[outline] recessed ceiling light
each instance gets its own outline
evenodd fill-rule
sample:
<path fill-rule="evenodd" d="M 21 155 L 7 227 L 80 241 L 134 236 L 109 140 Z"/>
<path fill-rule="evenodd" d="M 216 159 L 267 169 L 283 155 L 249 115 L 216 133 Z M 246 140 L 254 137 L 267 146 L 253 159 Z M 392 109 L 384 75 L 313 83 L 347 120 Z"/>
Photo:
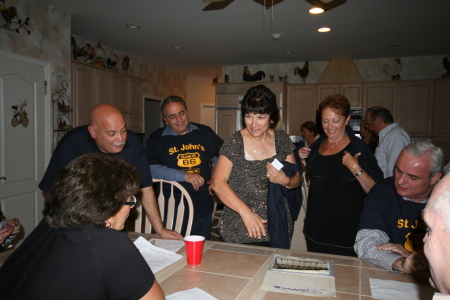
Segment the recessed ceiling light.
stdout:
<path fill-rule="evenodd" d="M 331 31 L 331 29 L 327 27 L 323 27 L 321 28 L 320 29 L 319 27 L 318 32 L 327 32 Z"/>
<path fill-rule="evenodd" d="M 134 24 L 127 24 L 126 27 L 132 29 L 139 29 L 140 27 L 140 25 Z"/>
<path fill-rule="evenodd" d="M 180 46 L 172 46 L 173 49 L 178 50 L 182 49 L 184 47 Z"/>
<path fill-rule="evenodd" d="M 310 8 L 309 13 L 314 14 L 320 14 L 324 12 L 324 9 L 317 7 L 315 7 L 311 9 Z"/>
<path fill-rule="evenodd" d="M 389 46 L 389 48 L 400 48 L 403 46 L 401 45 L 393 45 Z"/>
<path fill-rule="evenodd" d="M 292 51 L 286 51 L 284 52 L 283 53 L 283 54 L 288 55 L 294 54 L 294 52 Z"/>

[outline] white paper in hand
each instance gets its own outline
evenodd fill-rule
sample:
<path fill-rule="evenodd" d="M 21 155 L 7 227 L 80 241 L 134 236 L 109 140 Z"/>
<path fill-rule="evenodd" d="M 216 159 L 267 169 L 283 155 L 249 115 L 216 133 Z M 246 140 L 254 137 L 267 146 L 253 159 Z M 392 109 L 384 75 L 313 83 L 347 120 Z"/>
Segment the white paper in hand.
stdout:
<path fill-rule="evenodd" d="M 282 163 L 275 158 L 273 162 L 271 163 L 278 171 L 282 169 L 283 165 Z"/>

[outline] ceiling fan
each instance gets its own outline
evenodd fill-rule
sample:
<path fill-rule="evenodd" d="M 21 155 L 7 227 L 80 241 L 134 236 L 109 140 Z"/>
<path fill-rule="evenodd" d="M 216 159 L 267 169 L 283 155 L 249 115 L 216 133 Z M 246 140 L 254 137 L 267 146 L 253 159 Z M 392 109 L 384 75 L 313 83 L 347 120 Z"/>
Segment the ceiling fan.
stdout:
<path fill-rule="evenodd" d="M 204 3 L 209 3 L 202 11 L 218 10 L 222 9 L 226 7 L 234 1 L 235 0 L 203 0 Z M 266 7 L 266 9 L 270 8 L 272 6 L 282 2 L 284 0 L 253 0 L 253 1 Z"/>
<path fill-rule="evenodd" d="M 326 11 L 336 7 L 345 3 L 347 0 L 304 0 L 306 1 L 315 7 L 320 7 Z M 233 2 L 235 0 L 203 0 L 204 3 L 210 3 L 202 10 L 204 11 L 219 10 L 223 9 Z M 266 9 L 283 1 L 284 0 L 253 0 L 253 1 L 266 7 Z"/>

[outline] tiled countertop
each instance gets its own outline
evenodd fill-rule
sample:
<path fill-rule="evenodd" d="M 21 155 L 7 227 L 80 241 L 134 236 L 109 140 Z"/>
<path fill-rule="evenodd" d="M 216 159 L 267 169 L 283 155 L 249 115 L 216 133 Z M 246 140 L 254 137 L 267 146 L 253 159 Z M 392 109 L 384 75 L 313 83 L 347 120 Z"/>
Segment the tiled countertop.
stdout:
<path fill-rule="evenodd" d="M 376 266 L 367 261 L 363 261 L 357 258 L 300 251 L 232 244 L 214 241 L 206 241 L 201 265 L 195 266 L 187 265 L 184 259 L 156 273 L 156 277 L 166 295 L 196 287 L 200 288 L 220 300 L 235 299 L 245 300 L 250 299 L 255 300 L 260 299 L 264 300 L 325 299 L 367 300 L 372 299 L 369 278 L 429 285 L 428 280 L 429 276 L 428 272 L 414 274 L 392 273 Z M 299 257 L 332 260 L 334 264 L 334 269 L 336 292 L 336 297 L 315 297 L 263 291 L 259 289 L 274 254 L 288 255 Z M 184 246 L 178 253 L 185 256 Z M 130 238 L 135 239 L 134 235 L 130 234 Z M 432 298 L 428 296 L 423 300 Z"/>
<path fill-rule="evenodd" d="M 370 263 L 357 258 L 281 249 L 232 244 L 214 241 L 205 241 L 202 263 L 197 266 L 187 265 L 185 258 L 155 273 L 156 278 L 160 284 L 166 295 L 196 287 L 201 289 L 220 300 L 236 299 L 247 300 L 260 300 L 328 299 L 365 300 L 372 299 L 369 278 L 429 285 L 428 281 L 429 273 L 405 274 L 401 273 L 395 274 L 377 267 Z M 336 293 L 336 297 L 316 297 L 261 291 L 260 286 L 264 279 L 267 270 L 275 254 L 287 255 L 299 257 L 332 260 L 334 264 L 334 270 Z M 135 240 L 139 235 L 148 239 L 155 236 L 145 234 L 127 233 L 131 240 Z M 0 266 L 11 253 L 13 249 L 4 253 L 0 253 Z M 184 246 L 177 252 L 185 257 Z M 431 295 L 426 295 L 423 299 L 431 299 Z"/>

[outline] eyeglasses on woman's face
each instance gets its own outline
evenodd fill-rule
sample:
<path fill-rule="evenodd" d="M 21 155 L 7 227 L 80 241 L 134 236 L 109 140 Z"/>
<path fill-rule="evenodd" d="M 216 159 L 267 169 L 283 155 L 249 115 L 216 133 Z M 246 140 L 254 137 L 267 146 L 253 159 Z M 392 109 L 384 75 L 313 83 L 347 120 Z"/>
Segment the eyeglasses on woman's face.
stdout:
<path fill-rule="evenodd" d="M 131 201 L 125 202 L 123 202 L 123 205 L 128 205 L 131 207 L 129 208 L 134 208 L 136 204 L 137 200 L 135 196 L 132 196 L 131 199 Z"/>

